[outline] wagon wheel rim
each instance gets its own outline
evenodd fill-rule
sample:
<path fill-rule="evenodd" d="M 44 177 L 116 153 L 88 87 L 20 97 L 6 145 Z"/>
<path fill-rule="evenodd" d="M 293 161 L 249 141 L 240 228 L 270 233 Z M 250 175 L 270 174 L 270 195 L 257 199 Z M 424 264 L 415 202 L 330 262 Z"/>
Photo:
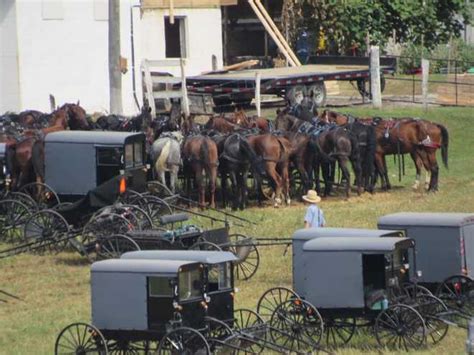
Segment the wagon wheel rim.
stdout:
<path fill-rule="evenodd" d="M 383 347 L 389 349 L 403 349 L 404 351 L 415 350 L 423 347 L 426 342 L 426 328 L 422 315 L 413 308 L 406 305 L 399 304 L 391 306 L 379 314 L 375 321 L 375 334 L 378 344 Z"/>
<path fill-rule="evenodd" d="M 37 204 L 35 200 L 28 194 L 22 192 L 16 191 L 8 193 L 8 198 L 10 199 L 17 200 L 25 204 L 29 208 L 33 211 L 37 211 L 39 209 Z"/>
<path fill-rule="evenodd" d="M 108 351 L 107 355 L 138 355 L 143 353 L 148 354 L 152 350 L 148 341 L 140 341 L 136 342 L 128 341 L 116 340 L 108 341 L 107 344 Z"/>
<path fill-rule="evenodd" d="M 142 204 L 139 206 L 147 213 L 151 220 L 153 227 L 157 227 L 161 226 L 160 219 L 161 215 L 173 214 L 173 211 L 169 204 L 164 200 L 158 197 L 152 195 L 148 195 L 143 197 Z"/>
<path fill-rule="evenodd" d="M 127 236 L 123 235 L 112 235 L 112 236 L 101 239 L 97 241 L 96 252 L 96 256 L 97 260 L 102 260 L 114 258 L 120 258 L 121 255 L 127 252 L 134 251 L 139 251 L 140 249 L 139 245 L 131 238 Z"/>
<path fill-rule="evenodd" d="M 211 355 L 209 344 L 201 333 L 193 329 L 183 327 L 174 330 L 166 334 L 161 340 L 157 351 L 158 355 L 173 354 L 193 355 L 198 353 L 204 355 Z"/>
<path fill-rule="evenodd" d="M 151 181 L 147 183 L 147 190 L 153 195 L 161 198 L 174 195 L 172 191 L 165 185 L 158 181 Z"/>
<path fill-rule="evenodd" d="M 281 304 L 289 300 L 298 299 L 300 298 L 297 293 L 290 289 L 285 287 L 276 287 L 268 290 L 262 295 L 258 302 L 257 307 L 257 312 L 264 320 L 269 320 L 271 316 L 277 307 Z"/>
<path fill-rule="evenodd" d="M 449 326 L 442 318 L 443 314 L 447 314 L 448 310 L 447 306 L 438 298 L 432 295 L 424 294 L 422 295 L 418 295 L 416 300 L 417 310 L 422 316 L 425 322 L 427 333 L 427 341 L 433 344 L 439 343 L 447 334 Z"/>
<path fill-rule="evenodd" d="M 300 299 L 286 301 L 278 306 L 273 313 L 270 319 L 270 333 L 274 342 L 286 349 L 297 352 L 306 351 L 310 351 L 320 343 L 324 330 L 323 321 L 321 316 L 314 306 L 308 302 Z"/>
<path fill-rule="evenodd" d="M 37 204 L 40 209 L 49 208 L 60 203 L 60 199 L 56 193 L 49 185 L 42 183 L 33 182 L 25 185 L 20 188 L 19 191 L 28 194 Z"/>
<path fill-rule="evenodd" d="M 35 247 L 38 252 L 43 252 L 48 248 L 52 251 L 60 252 L 67 246 L 67 241 L 64 237 L 68 235 L 69 231 L 69 225 L 65 219 L 58 213 L 52 210 L 41 210 L 30 216 L 24 226 L 24 231 L 23 235 L 26 242 L 30 242 L 35 241 L 37 245 Z"/>
<path fill-rule="evenodd" d="M 55 348 L 55 355 L 78 354 L 76 355 L 95 354 L 107 355 L 108 351 L 106 341 L 101 332 L 95 327 L 86 323 L 74 323 L 63 329 L 56 339 Z"/>
<path fill-rule="evenodd" d="M 235 275 L 238 280 L 247 280 L 254 276 L 259 266 L 260 260 L 260 256 L 257 247 L 251 238 L 241 234 L 230 234 L 229 237 L 229 249 L 239 260 L 234 263 L 235 271 Z M 249 250 L 244 253 L 247 255 L 242 255 L 241 252 L 244 248 Z M 240 243 L 242 246 L 238 247 Z"/>
<path fill-rule="evenodd" d="M 137 219 L 138 223 L 138 226 L 137 226 L 139 230 L 149 230 L 153 229 L 153 222 L 151 218 L 147 212 L 145 210 L 138 206 L 134 205 L 124 205 L 124 207 L 131 209 L 133 213 Z"/>
<path fill-rule="evenodd" d="M 213 354 L 217 352 L 222 345 L 222 341 L 223 342 L 234 334 L 231 328 L 224 322 L 215 318 L 211 317 L 205 317 L 206 324 L 206 328 L 205 337 L 209 344 L 211 353 Z"/>
<path fill-rule="evenodd" d="M 263 319 L 256 312 L 249 309 L 242 308 L 234 310 L 233 329 L 238 332 L 250 333 L 255 338 L 265 339 L 266 335 L 266 330 L 267 328 Z M 243 348 L 245 353 L 254 353 L 259 354 L 264 350 L 264 346 L 260 344 L 253 341 L 245 341 L 245 339 L 240 339 L 238 346 L 241 348 Z"/>
<path fill-rule="evenodd" d="M 31 215 L 28 206 L 19 201 L 15 200 L 4 200 L 0 202 L 0 240 L 3 240 L 7 242 L 17 242 L 21 240 L 23 236 L 24 225 L 28 219 Z"/>
<path fill-rule="evenodd" d="M 353 317 L 346 318 L 333 318 L 325 319 L 324 328 L 324 334 L 325 332 L 324 340 L 326 345 L 330 348 L 337 348 L 338 346 L 342 346 L 348 343 L 352 338 L 355 332 L 356 328 L 356 319 Z"/>
<path fill-rule="evenodd" d="M 436 296 L 451 310 L 458 314 L 453 315 L 455 322 L 462 326 L 467 326 L 467 317 L 471 317 L 474 316 L 474 281 L 469 277 L 462 275 L 455 275 L 443 281 L 436 291 Z"/>

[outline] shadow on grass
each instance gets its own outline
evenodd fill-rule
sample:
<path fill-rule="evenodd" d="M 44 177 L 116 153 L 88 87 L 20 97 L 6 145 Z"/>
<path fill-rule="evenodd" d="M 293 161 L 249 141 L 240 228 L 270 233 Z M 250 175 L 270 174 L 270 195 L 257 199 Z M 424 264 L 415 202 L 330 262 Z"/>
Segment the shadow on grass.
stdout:
<path fill-rule="evenodd" d="M 88 259 L 83 257 L 78 256 L 76 257 L 72 257 L 58 256 L 56 259 L 55 263 L 58 264 L 70 266 L 83 266 L 90 265 L 90 263 Z"/>

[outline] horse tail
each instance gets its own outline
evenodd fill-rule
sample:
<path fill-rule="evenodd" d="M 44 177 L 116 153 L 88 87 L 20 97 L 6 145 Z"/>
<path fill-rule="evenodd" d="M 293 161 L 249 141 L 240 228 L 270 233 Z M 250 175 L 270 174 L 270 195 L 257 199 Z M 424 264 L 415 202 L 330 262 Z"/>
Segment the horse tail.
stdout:
<path fill-rule="evenodd" d="M 163 147 L 159 156 L 156 161 L 155 166 L 155 171 L 158 173 L 165 170 L 166 168 L 166 163 L 169 155 L 171 143 L 172 142 L 169 138 Z"/>
<path fill-rule="evenodd" d="M 448 169 L 448 154 L 449 138 L 449 134 L 447 129 L 444 125 L 436 123 L 436 125 L 441 131 L 442 140 L 441 145 L 441 154 L 444 166 Z"/>
<path fill-rule="evenodd" d="M 34 144 L 33 143 L 31 155 L 33 171 L 37 178 L 39 177 L 43 183 L 45 181 L 45 177 L 44 156 L 44 143 L 42 140 L 37 140 Z"/>

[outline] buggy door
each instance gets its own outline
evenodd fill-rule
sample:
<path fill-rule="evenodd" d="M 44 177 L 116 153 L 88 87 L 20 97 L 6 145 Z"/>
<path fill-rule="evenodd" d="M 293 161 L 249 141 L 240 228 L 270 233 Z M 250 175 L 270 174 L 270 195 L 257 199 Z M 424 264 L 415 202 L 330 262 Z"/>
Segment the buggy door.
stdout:
<path fill-rule="evenodd" d="M 166 332 L 165 326 L 167 322 L 173 318 L 174 309 L 173 306 L 173 286 L 174 278 L 159 276 L 147 277 L 148 297 L 148 323 L 149 329 L 157 330 L 161 332 Z"/>
<path fill-rule="evenodd" d="M 123 147 L 115 146 L 96 146 L 96 168 L 97 172 L 96 176 L 97 182 L 97 186 L 101 186 L 100 185 L 116 176 L 120 175 L 120 171 L 123 170 Z"/>

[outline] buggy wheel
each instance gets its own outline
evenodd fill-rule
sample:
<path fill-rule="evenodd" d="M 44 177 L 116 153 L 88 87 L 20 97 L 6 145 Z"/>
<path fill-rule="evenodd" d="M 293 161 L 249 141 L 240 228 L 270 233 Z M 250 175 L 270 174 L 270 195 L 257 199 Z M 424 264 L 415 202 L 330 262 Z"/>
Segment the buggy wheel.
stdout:
<path fill-rule="evenodd" d="M 119 201 L 124 204 L 133 204 L 142 197 L 142 194 L 136 191 L 131 189 L 127 189 L 125 193 L 121 194 L 118 200 Z"/>
<path fill-rule="evenodd" d="M 457 275 L 446 278 L 436 291 L 435 295 L 444 302 L 447 307 L 452 311 L 458 313 L 458 316 L 454 315 L 455 319 L 454 321 L 460 325 L 460 326 L 467 327 L 468 320 L 474 315 L 474 281 L 469 277 L 462 275 Z"/>
<path fill-rule="evenodd" d="M 251 238 L 241 234 L 230 234 L 229 237 L 229 250 L 239 259 L 235 264 L 234 262 L 236 272 L 235 275 L 238 280 L 247 280 L 251 278 L 256 272 L 258 268 L 260 260 L 260 256 L 257 248 L 255 244 Z"/>
<path fill-rule="evenodd" d="M 60 202 L 59 198 L 55 191 L 49 186 L 43 183 L 34 182 L 25 185 L 20 188 L 19 191 L 28 195 L 33 198 L 33 199 L 37 204 L 40 209 L 50 208 L 56 205 Z"/>
<path fill-rule="evenodd" d="M 180 355 L 195 355 L 193 354 L 207 355 L 211 355 L 209 344 L 201 333 L 191 328 L 181 327 L 167 333 L 161 340 L 158 348 L 157 355 L 173 354 Z"/>
<path fill-rule="evenodd" d="M 33 212 L 38 210 L 38 206 L 36 202 L 31 196 L 27 194 L 22 192 L 15 191 L 13 192 L 9 192 L 7 196 L 8 199 L 11 199 L 19 201 L 26 205 L 29 209 Z"/>
<path fill-rule="evenodd" d="M 277 307 L 281 304 L 286 302 L 289 300 L 299 299 L 300 298 L 297 293 L 290 289 L 285 287 L 276 287 L 268 290 L 262 295 L 258 302 L 257 307 L 257 312 L 264 320 L 269 320 L 272 315 Z"/>
<path fill-rule="evenodd" d="M 311 352 L 320 343 L 324 330 L 323 321 L 321 316 L 315 307 L 308 302 L 300 299 L 296 299 L 286 301 L 278 306 L 273 313 L 270 319 L 270 333 L 274 342 L 283 348 L 292 352 Z"/>
<path fill-rule="evenodd" d="M 88 255 L 89 258 L 95 260 L 102 260 L 115 258 L 119 258 L 124 253 L 131 251 L 137 251 L 141 249 L 136 242 L 131 238 L 127 236 L 118 234 L 101 238 L 96 241 L 95 252 L 95 256 L 93 255 L 94 253 Z"/>
<path fill-rule="evenodd" d="M 356 320 L 354 317 L 344 318 L 334 318 L 324 318 L 324 341 L 327 347 L 334 349 L 340 346 L 347 344 L 352 338 L 355 332 L 356 328 Z"/>
<path fill-rule="evenodd" d="M 421 285 L 415 284 L 410 282 L 408 283 L 404 283 L 402 286 L 403 293 L 411 299 L 415 299 L 419 296 L 424 295 L 433 295 L 431 291 L 427 288 Z"/>
<path fill-rule="evenodd" d="M 375 334 L 378 344 L 384 348 L 393 349 L 401 349 L 405 351 L 416 350 L 424 346 L 426 339 L 426 328 L 422 315 L 412 307 L 401 304 L 395 304 L 382 311 L 377 317 L 375 321 Z"/>
<path fill-rule="evenodd" d="M 424 294 L 416 296 L 416 308 L 423 318 L 425 322 L 427 333 L 427 341 L 433 344 L 440 342 L 446 335 L 450 326 L 443 320 L 443 316 L 448 313 L 448 308 L 440 299 L 432 295 Z"/>
<path fill-rule="evenodd" d="M 26 242 L 36 242 L 35 248 L 37 247 L 38 251 L 43 251 L 47 248 L 50 250 L 59 252 L 65 248 L 67 244 L 67 238 L 69 231 L 69 226 L 66 220 L 58 213 L 56 211 L 45 209 L 35 213 L 28 218 L 24 226 L 24 238 Z"/>
<path fill-rule="evenodd" d="M 56 339 L 55 348 L 55 355 L 68 354 L 99 354 L 104 355 L 108 354 L 108 350 L 105 338 L 97 328 L 89 324 L 83 323 L 73 323 L 62 330 Z"/>
<path fill-rule="evenodd" d="M 148 196 L 143 196 L 141 202 L 139 206 L 148 214 L 154 227 L 158 227 L 161 225 L 160 221 L 160 217 L 164 215 L 173 214 L 173 210 L 166 201 L 160 198 L 150 195 L 146 195 Z"/>
<path fill-rule="evenodd" d="M 215 251 L 222 251 L 222 248 L 215 244 L 211 242 L 205 241 L 198 241 L 189 248 L 189 250 L 196 250 Z"/>
<path fill-rule="evenodd" d="M 239 333 L 250 334 L 252 341 L 245 339 L 245 336 L 241 338 L 238 343 L 238 347 L 243 349 L 242 353 L 249 353 L 259 354 L 264 350 L 264 346 L 259 343 L 259 339 L 266 339 L 266 330 L 267 328 L 263 319 L 255 312 L 249 309 L 235 309 L 234 312 L 233 329 Z M 239 354 L 237 350 L 234 354 Z"/>
<path fill-rule="evenodd" d="M 29 207 L 17 200 L 12 200 L 9 199 L 5 200 L 0 200 L 0 240 L 8 242 L 19 242 L 23 237 L 24 225 L 30 216 Z"/>
<path fill-rule="evenodd" d="M 124 340 L 113 340 L 107 342 L 108 355 L 133 355 L 148 354 L 152 353 L 154 349 L 150 347 L 150 343 L 146 341 L 139 341 L 135 342 Z"/>
<path fill-rule="evenodd" d="M 207 331 L 206 329 L 205 337 L 209 343 L 211 353 L 214 354 L 217 352 L 220 347 L 222 347 L 224 342 L 230 337 L 234 334 L 231 328 L 227 324 L 222 321 L 212 317 L 206 317 L 205 320 L 207 324 Z"/>
<path fill-rule="evenodd" d="M 174 195 L 172 191 L 165 185 L 158 181 L 149 181 L 147 184 L 147 189 L 151 194 L 160 198 L 163 198 Z"/>

